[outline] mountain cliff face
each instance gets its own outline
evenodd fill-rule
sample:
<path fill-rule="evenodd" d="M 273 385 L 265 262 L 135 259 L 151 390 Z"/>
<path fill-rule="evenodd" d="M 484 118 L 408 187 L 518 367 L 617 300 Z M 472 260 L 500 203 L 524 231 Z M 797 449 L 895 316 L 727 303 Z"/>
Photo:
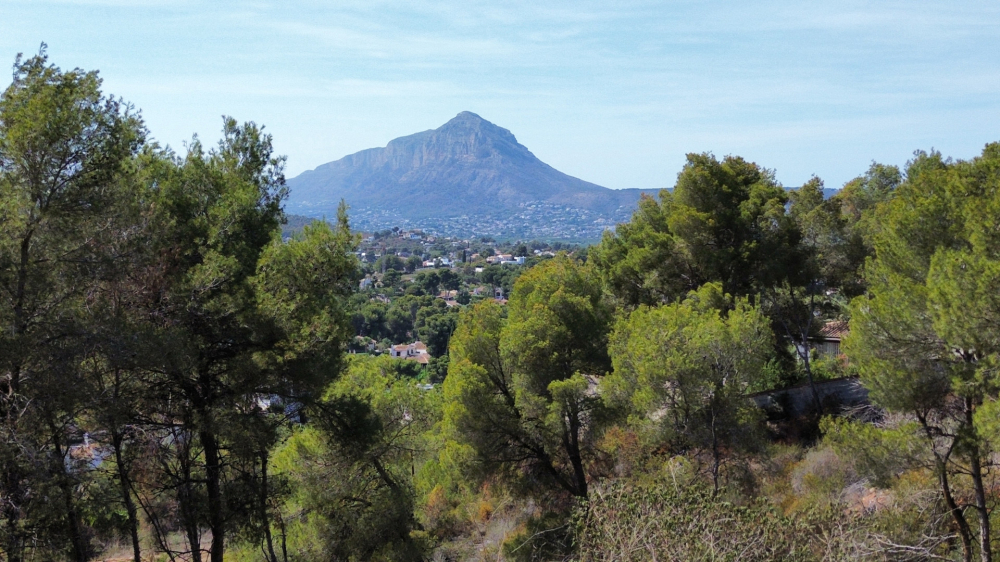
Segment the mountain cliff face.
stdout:
<path fill-rule="evenodd" d="M 612 190 L 567 175 L 540 161 L 508 131 L 470 112 L 462 112 L 439 128 L 396 139 L 383 148 L 368 149 L 308 171 L 287 181 L 291 190 L 288 211 L 311 216 L 333 216 L 341 198 L 349 205 L 353 225 L 370 230 L 398 226 L 421 227 L 447 234 L 594 239 L 603 229 L 629 217 L 643 191 L 652 194 L 654 190 Z"/>

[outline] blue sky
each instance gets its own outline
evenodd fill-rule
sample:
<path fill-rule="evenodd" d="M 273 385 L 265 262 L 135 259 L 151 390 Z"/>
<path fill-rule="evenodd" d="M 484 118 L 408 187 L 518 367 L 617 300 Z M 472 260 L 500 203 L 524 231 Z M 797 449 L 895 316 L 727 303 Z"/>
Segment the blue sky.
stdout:
<path fill-rule="evenodd" d="M 178 148 L 196 132 L 206 141 L 217 140 L 223 114 L 267 125 L 279 152 L 288 155 L 288 176 L 397 137 L 438 126 L 465 109 L 509 129 L 542 160 L 571 175 L 613 188 L 672 186 L 688 151 L 737 154 L 774 170 L 785 185 L 799 185 L 815 173 L 834 188 L 864 171 L 872 161 L 903 165 L 914 150 L 935 148 L 955 158 L 970 158 L 1000 134 L 1000 2 L 942 2 L 760 1 L 756 2 L 532 1 L 354 1 L 214 2 L 139 0 L 3 1 L 0 5 L 0 58 L 12 64 L 16 52 L 34 53 L 42 41 L 48 42 L 51 61 L 64 68 L 100 69 L 106 90 L 139 106 L 155 139 Z"/>

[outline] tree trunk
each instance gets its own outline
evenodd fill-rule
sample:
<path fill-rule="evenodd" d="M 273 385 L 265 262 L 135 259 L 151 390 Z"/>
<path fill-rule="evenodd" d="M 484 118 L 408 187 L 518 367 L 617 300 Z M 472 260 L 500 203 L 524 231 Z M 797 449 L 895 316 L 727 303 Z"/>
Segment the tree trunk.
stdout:
<path fill-rule="evenodd" d="M 287 543 L 287 534 L 285 524 L 282 516 L 279 509 L 277 514 L 277 518 L 281 535 L 280 534 L 281 542 L 281 548 L 283 557 L 282 560 L 284 562 L 288 562 Z"/>
<path fill-rule="evenodd" d="M 989 508 L 987 504 L 979 446 L 974 444 L 969 448 L 970 466 L 970 473 L 973 481 L 974 489 L 975 505 L 979 520 L 979 541 L 981 562 L 992 562 L 992 554 L 990 534 Z M 964 403 L 965 422 L 971 429 L 973 426 L 973 415 L 974 405 L 971 398 L 966 397 Z"/>
<path fill-rule="evenodd" d="M 177 486 L 177 496 L 182 522 L 187 536 L 192 562 L 201 562 L 201 541 L 199 526 L 198 510 L 194 503 L 194 499 L 192 490 L 193 478 L 191 467 L 192 460 L 190 453 L 192 437 L 189 433 L 183 432 L 183 439 L 179 438 L 176 431 L 174 433 L 174 441 L 179 448 L 177 452 L 181 465 L 181 481 Z"/>
<path fill-rule="evenodd" d="M 971 471 L 974 485 L 976 509 L 979 517 L 979 527 L 980 549 L 981 562 L 992 562 L 989 513 L 983 481 L 982 468 L 980 460 L 978 456 L 978 446 L 969 454 L 972 454 Z"/>
<path fill-rule="evenodd" d="M 20 248 L 20 262 L 18 268 L 13 310 L 13 335 L 17 337 L 22 336 L 27 330 L 28 324 L 25 318 L 24 304 L 26 299 L 28 268 L 30 261 L 30 252 L 33 230 L 29 230 L 21 241 Z M 20 393 L 20 378 L 21 363 L 17 363 L 11 370 L 11 377 L 9 383 L 12 396 Z"/>
<path fill-rule="evenodd" d="M 3 537 L 2 548 L 9 562 L 23 562 L 26 539 L 20 529 L 21 511 L 13 496 L 22 496 L 21 491 L 16 489 L 14 483 L 21 479 L 19 474 L 5 475 L 6 483 L 12 485 L 4 487 L 5 496 L 3 504 L 4 519 L 8 530 Z M 20 472 L 19 467 L 14 467 L 9 470 Z"/>
<path fill-rule="evenodd" d="M 5 516 L 8 528 L 8 536 L 4 550 L 10 562 L 23 562 L 28 537 L 21 530 L 21 506 L 14 504 L 14 497 L 19 496 L 23 499 L 25 495 L 20 487 L 21 471 L 17 466 L 10 469 L 17 474 L 8 474 L 4 494 Z M 21 240 L 13 306 L 13 317 L 10 329 L 15 338 L 22 336 L 27 330 L 24 307 L 26 296 L 28 270 L 33 229 L 29 229 Z M 16 401 L 21 389 L 21 363 L 19 362 L 11 367 L 7 384 L 7 400 L 5 404 L 5 420 L 12 435 L 16 435 Z"/>
<path fill-rule="evenodd" d="M 719 472 L 721 461 L 720 459 L 721 455 L 719 447 L 718 437 L 716 427 L 715 405 L 711 406 L 711 421 L 710 425 L 712 438 L 712 448 L 713 462 L 712 467 L 713 489 L 713 495 L 717 495 L 719 491 Z"/>
<path fill-rule="evenodd" d="M 816 387 L 812 371 L 811 370 L 811 362 L 810 351 L 808 347 L 808 340 L 806 339 L 803 344 L 805 351 L 803 355 L 802 353 L 804 367 L 813 397 L 817 414 L 822 416 L 823 412 L 823 405 Z"/>
<path fill-rule="evenodd" d="M 934 437 L 935 433 L 924 415 L 919 412 L 914 412 L 930 445 L 931 450 L 935 458 L 935 468 L 945 504 L 955 523 L 958 528 L 959 534 L 963 547 L 963 562 L 972 562 L 972 535 L 970 527 L 962 509 L 956 503 L 950 489 L 947 466 L 956 441 L 952 441 L 948 450 L 943 454 L 939 453 L 935 447 Z"/>
<path fill-rule="evenodd" d="M 564 428 L 564 432 L 563 441 L 574 472 L 573 476 L 575 493 L 578 497 L 586 498 L 588 495 L 588 486 L 579 445 L 579 438 L 580 424 L 578 408 L 576 404 L 566 404 L 567 412 L 566 420 L 567 424 Z"/>
<path fill-rule="evenodd" d="M 201 552 L 200 536 L 196 524 L 189 522 L 185 525 L 185 529 L 193 562 L 202 562 Z"/>
<path fill-rule="evenodd" d="M 124 461 L 122 452 L 123 438 L 120 428 L 112 427 L 111 432 L 117 468 L 120 491 L 128 516 L 130 537 L 132 542 L 134 562 L 142 562 L 141 555 L 141 548 L 138 530 L 138 518 L 137 509 L 132 499 L 131 492 L 131 485 L 127 468 Z"/>
<path fill-rule="evenodd" d="M 962 562 L 972 562 L 972 530 L 969 526 L 969 522 L 965 518 L 965 514 L 955 501 L 955 497 L 951 495 L 951 486 L 948 482 L 948 460 L 956 443 L 952 441 L 951 446 L 946 453 L 942 455 L 935 450 L 934 441 L 934 431 L 924 416 L 916 411 L 916 417 L 924 431 L 934 456 L 934 469 L 937 473 L 938 481 L 941 487 L 941 495 L 944 499 L 944 503 L 958 528 L 958 535 L 962 542 Z"/>
<path fill-rule="evenodd" d="M 811 351 L 809 348 L 808 338 L 814 316 L 815 308 L 815 291 L 810 289 L 810 297 L 807 319 L 802 336 L 803 349 L 805 350 L 804 359 L 805 368 L 817 410 L 817 415 L 823 415 L 823 405 L 816 387 L 811 369 Z"/>
<path fill-rule="evenodd" d="M 939 458 L 937 461 L 937 469 L 939 482 L 941 487 L 944 500 L 947 508 L 958 528 L 963 547 L 963 562 L 972 562 L 972 556 L 973 552 L 972 545 L 971 529 L 961 509 L 957 504 L 954 499 L 951 492 L 947 472 L 947 464 Z"/>
<path fill-rule="evenodd" d="M 268 493 L 268 465 L 269 457 L 268 452 L 265 450 L 260 453 L 261 463 L 261 481 L 259 503 L 260 514 L 268 555 L 271 562 L 277 562 L 277 558 L 274 549 L 267 507 Z"/>
<path fill-rule="evenodd" d="M 215 435 L 210 429 L 203 429 L 200 433 L 200 440 L 205 453 L 206 484 L 208 499 L 208 510 L 209 526 L 212 533 L 210 556 L 210 562 L 224 562 L 225 525 L 221 487 L 221 481 L 220 448 Z"/>
<path fill-rule="evenodd" d="M 72 490 L 68 485 L 64 485 L 63 490 L 64 500 L 67 511 L 66 513 L 73 552 L 73 558 L 78 562 L 87 562 L 89 559 L 87 545 L 82 533 L 80 518 L 74 502 Z"/>
<path fill-rule="evenodd" d="M 815 294 L 810 288 L 810 295 L 805 324 L 797 322 L 793 333 L 793 328 L 787 320 L 779 316 L 781 324 L 787 337 L 793 345 L 799 358 L 802 362 L 814 401 L 817 414 L 822 415 L 823 411 L 822 402 L 816 387 L 811 367 L 811 351 L 809 347 L 809 335 L 816 306 L 815 299 Z M 770 297 L 776 306 L 780 308 L 778 296 L 773 290 Z M 794 289 L 790 297 L 794 300 Z"/>
<path fill-rule="evenodd" d="M 72 558 L 77 562 L 88 562 L 88 549 L 83 537 L 79 515 L 73 498 L 72 479 L 66 468 L 66 456 L 68 452 L 63 449 L 59 438 L 59 430 L 50 419 L 49 424 L 52 444 L 55 452 L 55 462 L 59 464 L 58 475 L 59 487 L 62 493 L 66 511 L 67 525 L 67 530 L 72 548 Z"/>
<path fill-rule="evenodd" d="M 22 454 L 16 440 L 18 417 L 15 396 L 8 390 L 4 395 L 0 395 L 0 405 L 3 409 L 4 440 L 0 445 L 0 452 L 10 462 L 0 462 L 0 509 L 6 529 L 0 536 L 0 551 L 5 553 L 9 562 L 23 562 L 25 543 L 24 528 L 20 523 L 22 514 L 21 506 L 25 495 L 22 484 L 25 480 L 25 470 L 16 459 Z"/>

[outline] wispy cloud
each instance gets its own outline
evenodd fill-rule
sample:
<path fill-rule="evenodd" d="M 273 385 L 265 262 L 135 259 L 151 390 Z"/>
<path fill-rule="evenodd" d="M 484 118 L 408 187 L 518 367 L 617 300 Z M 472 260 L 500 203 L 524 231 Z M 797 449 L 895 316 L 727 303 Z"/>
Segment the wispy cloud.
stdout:
<path fill-rule="evenodd" d="M 191 0 L 41 0 L 0 5 L 0 49 L 10 57 L 49 39 L 54 63 L 100 69 L 113 92 L 140 102 L 151 123 L 182 139 L 193 131 L 215 131 L 219 113 L 250 116 L 284 132 L 283 145 L 297 167 L 316 164 L 434 125 L 463 109 L 477 110 L 535 144 L 528 147 L 578 176 L 619 187 L 662 185 L 686 150 L 738 150 L 772 159 L 761 163 L 794 174 L 819 172 L 833 185 L 855 174 L 866 159 L 910 152 L 938 134 L 940 146 L 979 146 L 1000 131 L 1000 29 L 1000 3 L 981 0 L 957 3 L 940 0 L 703 2 L 695 0 L 512 0 L 502 3 L 486 0 L 286 0 L 195 2 Z"/>
<path fill-rule="evenodd" d="M 95 7 L 138 8 L 162 8 L 181 9 L 194 7 L 198 4 L 193 0 L 36 0 L 32 2 L 38 6 L 72 6 Z"/>

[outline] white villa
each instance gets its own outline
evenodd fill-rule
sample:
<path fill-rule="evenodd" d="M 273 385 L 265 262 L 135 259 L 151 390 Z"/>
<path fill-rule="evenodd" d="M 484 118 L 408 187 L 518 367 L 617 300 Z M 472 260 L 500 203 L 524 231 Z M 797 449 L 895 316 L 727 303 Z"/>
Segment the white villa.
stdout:
<path fill-rule="evenodd" d="M 390 349 L 390 356 L 394 358 L 414 360 L 422 364 L 426 365 L 430 358 L 426 345 L 419 341 L 409 344 L 403 344 L 393 345 Z"/>

